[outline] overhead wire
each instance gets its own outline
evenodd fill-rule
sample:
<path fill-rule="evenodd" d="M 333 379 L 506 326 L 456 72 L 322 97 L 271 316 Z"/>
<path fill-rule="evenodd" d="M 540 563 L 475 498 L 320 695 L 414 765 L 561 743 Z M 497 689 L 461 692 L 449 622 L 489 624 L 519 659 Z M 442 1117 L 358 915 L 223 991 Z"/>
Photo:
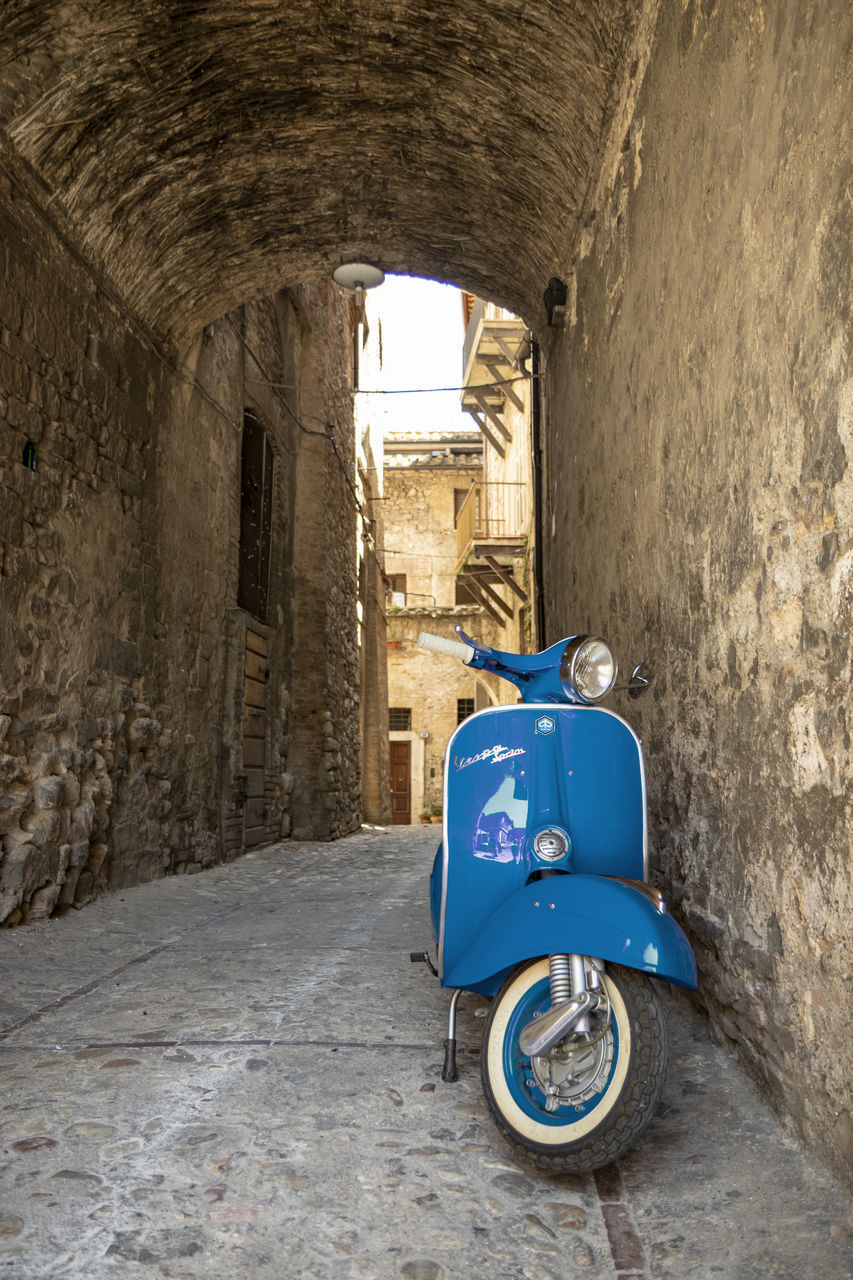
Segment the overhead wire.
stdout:
<path fill-rule="evenodd" d="M 471 391 L 486 391 L 521 382 L 529 382 L 534 378 L 539 379 L 542 375 L 521 374 L 510 378 L 493 380 L 481 383 L 470 383 L 456 386 L 379 389 L 370 389 L 358 387 L 339 388 L 340 393 L 352 396 L 361 395 L 368 396 L 372 395 L 381 396 L 432 394 Z M 274 389 L 295 390 L 328 390 L 326 386 L 312 386 L 308 384 L 299 384 L 275 382 L 264 379 L 264 384 Z"/>
<path fill-rule="evenodd" d="M 398 395 L 423 394 L 487 390 L 512 385 L 519 382 L 529 382 L 534 375 L 521 374 L 511 378 L 501 379 L 495 379 L 488 382 L 468 384 L 458 386 L 418 388 L 376 389 L 351 388 L 349 394 L 358 395 Z"/>

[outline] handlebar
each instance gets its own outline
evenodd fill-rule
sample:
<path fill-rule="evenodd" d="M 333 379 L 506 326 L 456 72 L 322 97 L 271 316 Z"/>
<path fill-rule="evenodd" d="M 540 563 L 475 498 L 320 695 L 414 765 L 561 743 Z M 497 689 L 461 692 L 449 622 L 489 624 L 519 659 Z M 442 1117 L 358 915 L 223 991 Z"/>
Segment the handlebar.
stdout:
<path fill-rule="evenodd" d="M 616 662 L 610 647 L 598 637 L 583 635 L 564 638 L 539 653 L 519 654 L 500 651 L 482 644 L 468 635 L 457 625 L 458 641 L 421 632 L 417 642 L 419 647 L 459 659 L 472 669 L 490 672 L 515 685 L 521 695 L 521 701 L 531 703 L 570 703 L 595 704 L 613 689 L 616 677 Z M 627 688 L 635 698 L 648 687 L 650 681 L 640 665 Z"/>
<path fill-rule="evenodd" d="M 471 645 L 457 641 L 452 640 L 429 633 L 421 632 L 418 637 L 417 644 L 422 649 L 435 651 L 460 660 L 467 665 L 472 661 L 476 651 Z"/>
<path fill-rule="evenodd" d="M 467 635 L 458 624 L 455 628 L 460 639 L 456 641 L 421 632 L 417 642 L 419 647 L 459 659 L 472 669 L 489 671 L 515 685 L 525 702 L 569 702 L 584 701 L 563 677 L 562 667 L 572 638 L 561 640 L 540 653 L 524 655 L 500 651 L 480 643 Z"/>

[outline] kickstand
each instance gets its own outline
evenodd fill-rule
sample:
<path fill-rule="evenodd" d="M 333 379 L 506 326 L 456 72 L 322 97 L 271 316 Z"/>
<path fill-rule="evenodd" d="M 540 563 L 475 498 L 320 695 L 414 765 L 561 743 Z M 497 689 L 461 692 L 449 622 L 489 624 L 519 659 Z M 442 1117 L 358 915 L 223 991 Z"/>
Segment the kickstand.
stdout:
<path fill-rule="evenodd" d="M 442 1071 L 442 1080 L 446 1082 L 454 1082 L 458 1080 L 458 1073 L 456 1063 L 456 1015 L 458 1002 L 462 993 L 462 989 L 456 989 L 453 994 L 450 1007 L 448 1031 L 448 1038 L 444 1041 L 445 1059 Z"/>

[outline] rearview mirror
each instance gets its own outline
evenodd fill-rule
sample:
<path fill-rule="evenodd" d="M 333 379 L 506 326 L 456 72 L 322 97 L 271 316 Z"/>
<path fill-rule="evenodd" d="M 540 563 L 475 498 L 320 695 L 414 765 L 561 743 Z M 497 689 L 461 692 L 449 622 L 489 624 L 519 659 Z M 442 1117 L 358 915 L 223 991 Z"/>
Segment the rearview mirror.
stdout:
<path fill-rule="evenodd" d="M 653 673 L 651 665 L 647 659 L 643 659 L 634 669 L 627 686 L 628 695 L 633 699 L 637 699 L 647 692 L 653 681 Z"/>

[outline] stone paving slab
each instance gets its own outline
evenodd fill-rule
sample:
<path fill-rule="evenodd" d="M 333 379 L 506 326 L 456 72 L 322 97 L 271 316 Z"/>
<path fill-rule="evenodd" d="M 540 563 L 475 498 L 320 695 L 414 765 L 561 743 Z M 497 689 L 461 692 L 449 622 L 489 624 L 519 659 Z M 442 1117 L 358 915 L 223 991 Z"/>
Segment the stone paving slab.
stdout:
<path fill-rule="evenodd" d="M 460 1006 L 460 1082 L 445 1086 L 440 1077 L 448 998 L 422 966 L 410 966 L 407 953 L 428 943 L 427 879 L 436 833 L 400 828 L 360 833 L 333 845 L 287 842 L 206 873 L 126 890 L 67 917 L 0 934 L 3 1003 L 0 1007 L 0 1279 L 128 1277 L 355 1280 L 447 1280 L 460 1276 L 516 1280 L 696 1278 L 849 1280 L 853 1273 L 853 1207 L 849 1197 L 783 1131 L 731 1059 L 709 1040 L 703 1021 L 682 998 L 665 998 L 673 1047 L 663 1102 L 641 1144 L 610 1170 L 572 1177 L 547 1175 L 518 1160 L 488 1119 L 479 1081 L 478 1049 L 486 1000 L 466 997 Z"/>

